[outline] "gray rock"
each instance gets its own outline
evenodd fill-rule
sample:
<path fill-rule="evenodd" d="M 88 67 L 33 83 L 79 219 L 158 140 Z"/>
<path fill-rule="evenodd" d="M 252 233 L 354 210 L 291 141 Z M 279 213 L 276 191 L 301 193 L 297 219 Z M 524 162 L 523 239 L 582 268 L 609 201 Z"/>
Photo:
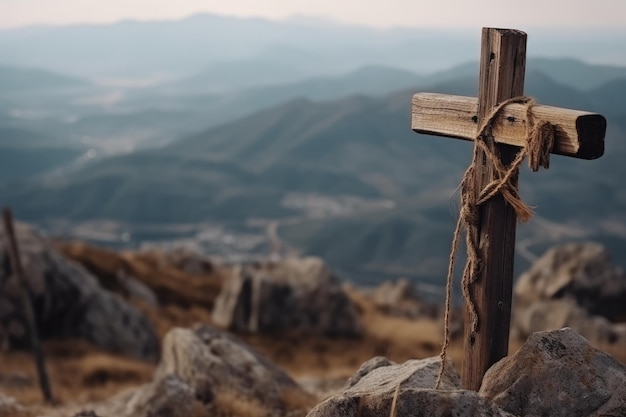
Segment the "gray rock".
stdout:
<path fill-rule="evenodd" d="M 526 272 L 521 276 L 515 286 L 512 321 L 512 335 L 520 339 L 524 339 L 534 332 L 559 329 L 566 327 L 571 327 L 593 343 L 614 344 L 626 344 L 626 322 L 626 311 L 623 307 L 626 303 L 626 275 L 622 269 L 613 265 L 607 252 L 601 245 L 593 243 L 576 243 L 552 248 Z"/>
<path fill-rule="evenodd" d="M 579 417 L 622 416 L 626 415 L 626 366 L 620 363 L 610 356 L 592 347 L 586 340 L 571 329 L 567 328 L 562 330 L 534 333 L 516 354 L 503 359 L 490 368 L 484 377 L 480 393 L 488 402 L 518 416 L 556 416 Z"/>
<path fill-rule="evenodd" d="M 116 277 L 119 284 L 123 289 L 123 293 L 128 295 L 128 298 L 142 301 L 149 306 L 153 308 L 158 308 L 159 304 L 158 299 L 154 292 L 149 287 L 133 276 L 121 269 L 116 272 Z"/>
<path fill-rule="evenodd" d="M 282 261 L 248 265 L 234 269 L 232 277 L 226 281 L 217 299 L 213 313 L 213 319 L 216 324 L 233 331 L 252 332 L 294 331 L 335 336 L 358 336 L 362 334 L 363 329 L 353 304 L 330 269 L 318 258 L 289 258 Z"/>
<path fill-rule="evenodd" d="M 396 417 L 445 416 L 471 417 L 490 416 L 511 417 L 508 413 L 486 403 L 476 392 L 460 390 L 460 379 L 451 362 L 447 364 L 440 390 L 434 390 L 441 362 L 439 357 L 420 360 L 410 360 L 402 364 L 387 363 L 379 357 L 365 363 L 353 378 L 346 384 L 347 388 L 340 394 L 332 397 L 321 403 L 308 413 L 308 417 L 369 417 L 390 416 L 397 389 Z"/>
<path fill-rule="evenodd" d="M 195 390 L 176 375 L 166 375 L 139 389 L 133 393 L 125 392 L 102 405 L 96 407 L 97 417 L 111 417 L 115 416 L 124 417 L 186 417 L 190 416 L 199 417 L 209 417 L 213 415 L 209 404 L 202 402 L 208 398 L 197 398 Z M 204 391 L 202 395 L 211 396 L 210 391 Z"/>
<path fill-rule="evenodd" d="M 302 401 L 301 415 L 311 404 L 314 399 L 285 373 L 258 353 L 253 351 L 237 338 L 209 326 L 199 326 L 193 330 L 174 328 L 164 337 L 162 358 L 152 382 L 130 393 L 125 393 L 98 407 L 95 412 L 104 417 L 130 417 L 161 416 L 167 417 L 230 415 L 225 406 L 233 407 L 240 403 L 256 409 L 255 415 L 279 416 L 287 413 L 289 407 L 294 406 L 294 399 Z"/>
<path fill-rule="evenodd" d="M 531 304 L 523 309 L 517 309 L 512 325 L 512 335 L 520 339 L 525 339 L 534 332 L 569 327 L 593 343 L 611 344 L 626 344 L 626 324 L 615 324 L 610 322 L 602 316 L 592 316 L 586 311 L 569 300 L 541 300 Z"/>
<path fill-rule="evenodd" d="M 386 357 L 379 356 L 371 359 L 363 363 L 355 373 L 346 381 L 344 389 L 350 388 L 357 384 L 363 377 L 370 373 L 375 369 L 382 367 L 387 367 L 395 364 Z"/>
<path fill-rule="evenodd" d="M 575 243 L 557 247 L 551 249 L 520 277 L 514 289 L 517 304 L 525 306 L 540 300 L 552 300 L 556 299 L 571 300 L 590 314 L 602 316 L 613 322 L 626 321 L 626 311 L 623 306 L 626 305 L 626 275 L 622 269 L 612 264 L 610 256 L 602 245 L 594 243 Z"/>
<path fill-rule="evenodd" d="M 143 359 L 154 360 L 158 355 L 158 338 L 150 323 L 143 314 L 120 298 L 99 286 L 97 279 L 80 266 L 64 258 L 43 238 L 33 229 L 22 224 L 16 224 L 16 231 L 23 264 L 32 296 L 38 328 L 43 339 L 62 338 L 83 338 L 99 346 L 116 352 Z M 0 231 L 0 325 L 4 330 L 5 336 L 13 347 L 28 346 L 25 322 L 20 306 L 19 287 L 11 272 L 6 247 L 7 240 L 3 230 Z"/>

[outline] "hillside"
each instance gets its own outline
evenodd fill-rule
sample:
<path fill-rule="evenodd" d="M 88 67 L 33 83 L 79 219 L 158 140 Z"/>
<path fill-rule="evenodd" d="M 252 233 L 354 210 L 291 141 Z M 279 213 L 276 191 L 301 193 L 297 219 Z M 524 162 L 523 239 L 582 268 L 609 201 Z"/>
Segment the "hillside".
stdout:
<path fill-rule="evenodd" d="M 5 94 L 32 93 L 34 92 L 41 93 L 63 90 L 64 89 L 86 87 L 89 82 L 80 78 L 57 73 L 37 68 L 24 68 L 2 65 L 0 65 L 0 90 Z"/>
<path fill-rule="evenodd" d="M 68 165 L 86 151 L 77 146 L 71 146 L 54 135 L 37 131 L 11 127 L 3 127 L 0 123 L 0 182 L 5 183 L 19 178 L 37 176 L 59 167 Z"/>
<path fill-rule="evenodd" d="M 124 222 L 128 230 L 137 225 L 155 223 L 171 224 L 209 222 L 239 228 L 257 218 L 279 222 L 279 232 L 297 249 L 322 256 L 357 279 L 410 272 L 426 280 L 439 275 L 447 254 L 449 234 L 455 215 L 454 190 L 470 155 L 471 144 L 416 135 L 409 129 L 410 90 L 379 98 L 357 96 L 325 103 L 298 99 L 182 139 L 169 147 L 101 160 L 69 175 L 19 181 L 1 186 L 2 204 L 11 204 L 23 219 L 41 222 L 55 218 L 75 220 L 110 219 Z M 543 103 L 592 109 L 608 114 L 607 155 L 598 161 L 583 161 L 554 157 L 551 172 L 523 175 L 521 191 L 545 221 L 520 228 L 520 239 L 528 240 L 530 248 L 574 237 L 570 234 L 551 233 L 544 224 L 568 224 L 578 238 L 593 237 L 620 249 L 626 239 L 614 226 L 626 206 L 626 197 L 618 192 L 624 173 L 623 159 L 626 148 L 618 139 L 623 132 L 626 118 L 621 109 L 609 105 L 620 100 L 622 83 L 584 93 L 558 83 L 538 72 L 528 73 L 527 90 Z M 320 200 L 308 196 L 326 196 L 325 204 L 358 204 L 348 214 L 310 215 Z M 433 86 L 429 90 L 470 94 L 476 82 L 466 78 Z M 362 199 L 351 203 L 344 196 Z M 377 214 L 366 207 L 379 206 Z"/>
<path fill-rule="evenodd" d="M 626 76 L 626 69 L 622 66 L 591 64 L 579 59 L 546 57 L 535 56 L 527 59 L 527 76 L 531 73 L 543 73 L 560 84 L 579 91 L 590 92 L 617 80 L 623 80 Z M 430 84 L 461 78 L 470 78 L 474 80 L 478 79 L 478 61 L 472 61 L 457 65 L 447 70 L 435 72 L 429 76 Z"/>

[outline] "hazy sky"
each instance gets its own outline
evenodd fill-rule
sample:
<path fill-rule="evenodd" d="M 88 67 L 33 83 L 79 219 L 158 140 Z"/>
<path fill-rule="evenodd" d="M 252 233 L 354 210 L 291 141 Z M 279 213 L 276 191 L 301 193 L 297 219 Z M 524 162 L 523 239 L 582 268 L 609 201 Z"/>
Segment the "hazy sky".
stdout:
<path fill-rule="evenodd" d="M 472 27 L 485 26 L 512 27 L 522 29 L 539 26 L 626 27 L 626 0 L 532 0 L 520 1 L 498 0 L 267 0 L 0 0 L 0 29 L 40 23 L 54 24 L 110 22 L 126 19 L 176 19 L 200 12 L 245 16 L 258 16 L 272 18 L 283 18 L 296 14 L 323 16 L 344 22 L 380 27 L 403 26 L 443 26 Z"/>

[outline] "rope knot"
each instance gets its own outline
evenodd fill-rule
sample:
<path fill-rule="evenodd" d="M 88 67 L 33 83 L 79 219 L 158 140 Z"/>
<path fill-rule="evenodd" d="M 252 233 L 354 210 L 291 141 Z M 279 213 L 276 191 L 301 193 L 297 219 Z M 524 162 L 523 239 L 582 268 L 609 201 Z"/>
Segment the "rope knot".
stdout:
<path fill-rule="evenodd" d="M 497 195 L 500 194 L 515 211 L 518 221 L 526 223 L 533 215 L 533 210 L 520 198 L 517 182 L 519 168 L 525 157 L 528 156 L 530 168 L 536 172 L 540 167 L 549 168 L 549 156 L 554 144 L 555 128 L 551 123 L 543 121 L 535 122 L 532 107 L 536 104 L 534 99 L 524 96 L 508 99 L 496 106 L 482 122 L 475 138 L 474 157 L 461 182 L 461 206 L 460 213 L 454 233 L 448 268 L 444 322 L 445 326 L 444 342 L 441 353 L 441 366 L 435 389 L 439 389 L 446 365 L 447 351 L 450 340 L 449 320 L 455 259 L 460 234 L 463 227 L 466 232 L 467 259 L 463 274 L 462 283 L 463 294 L 470 315 L 470 333 L 476 333 L 478 326 L 479 318 L 469 289 L 479 276 L 482 262 L 479 251 L 478 230 L 480 223 L 480 205 Z M 504 165 L 492 140 L 488 140 L 492 135 L 494 121 L 505 107 L 513 103 L 526 105 L 526 146 L 521 148 L 514 159 L 508 167 Z M 493 180 L 489 183 L 477 194 L 475 170 L 480 150 L 484 153 L 493 166 Z"/>

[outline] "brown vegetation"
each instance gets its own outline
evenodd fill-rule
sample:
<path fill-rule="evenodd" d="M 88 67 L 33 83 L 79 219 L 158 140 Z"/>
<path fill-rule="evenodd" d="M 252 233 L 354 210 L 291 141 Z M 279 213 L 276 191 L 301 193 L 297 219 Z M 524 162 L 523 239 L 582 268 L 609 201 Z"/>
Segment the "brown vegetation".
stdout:
<path fill-rule="evenodd" d="M 340 380 L 349 376 L 365 361 L 374 356 L 383 355 L 395 361 L 438 355 L 441 346 L 443 324 L 441 319 L 420 318 L 415 320 L 387 315 L 359 290 L 349 289 L 349 295 L 355 304 L 364 325 L 364 335 L 360 338 L 335 338 L 289 334 L 262 335 L 244 334 L 239 336 L 286 370 L 296 379 L 304 376 Z M 65 255 L 81 263 L 99 278 L 102 285 L 126 298 L 130 296 L 117 282 L 120 269 L 138 279 L 156 294 L 160 306 L 156 307 L 130 297 L 130 301 L 146 312 L 161 337 L 173 326 L 188 327 L 198 322 L 211 323 L 211 309 L 222 283 L 228 275 L 228 269 L 207 263 L 199 269 L 197 264 L 191 267 L 182 263 L 182 257 L 153 253 L 118 253 L 75 243 L 58 245 Z M 56 398 L 64 405 L 82 405 L 101 401 L 125 389 L 143 384 L 151 380 L 155 365 L 107 353 L 82 341 L 65 340 L 61 341 L 47 341 L 44 345 L 49 373 Z M 0 352 L 0 390 L 24 404 L 42 404 L 31 356 L 27 352 Z M 259 404 L 241 400 L 235 392 L 222 391 L 214 398 L 225 414 L 252 417 L 268 414 Z M 309 409 L 315 403 L 315 398 L 285 393 L 285 408 L 292 410 Z M 449 349 L 449 355 L 459 368 L 463 352 L 462 341 L 457 336 Z M 626 352 L 602 346 L 621 361 L 626 361 Z M 514 342 L 510 351 L 516 351 L 522 343 Z M 197 416 L 205 415 L 203 410 L 198 410 Z"/>
<path fill-rule="evenodd" d="M 200 306 L 210 309 L 221 287 L 226 271 L 207 261 L 201 261 L 177 252 L 170 253 L 156 252 L 119 252 L 92 247 L 80 242 L 61 243 L 56 246 L 65 256 L 76 261 L 84 266 L 97 277 L 103 287 L 127 297 L 131 296 L 120 282 L 120 272 L 130 275 L 149 287 L 159 299 L 159 303 L 164 306 L 175 305 L 186 308 L 194 306 Z"/>

